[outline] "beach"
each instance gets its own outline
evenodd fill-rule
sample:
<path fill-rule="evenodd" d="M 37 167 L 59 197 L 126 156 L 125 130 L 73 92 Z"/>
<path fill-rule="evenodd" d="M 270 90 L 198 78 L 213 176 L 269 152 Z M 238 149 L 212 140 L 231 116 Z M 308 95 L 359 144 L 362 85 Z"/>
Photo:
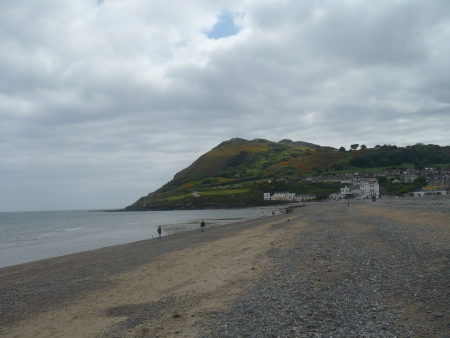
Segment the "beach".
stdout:
<path fill-rule="evenodd" d="M 99 249 L 105 247 L 130 243 L 157 236 L 157 227 L 162 226 L 162 236 L 180 232 L 197 229 L 202 220 L 206 220 L 210 227 L 253 219 L 261 217 L 268 211 L 267 207 L 256 207 L 252 208 L 201 210 L 153 211 L 113 212 L 89 210 L 51 211 L 25 212 L 0 212 L 0 268 L 86 251 Z"/>
<path fill-rule="evenodd" d="M 294 209 L 293 213 L 270 216 L 238 223 L 205 228 L 203 234 L 199 229 L 141 241 L 12 266 L 0 269 L 0 336 L 9 337 L 363 337 L 450 337 L 450 196 L 429 196 L 431 197 L 351 201 L 349 206 L 344 202 L 318 202 Z"/>

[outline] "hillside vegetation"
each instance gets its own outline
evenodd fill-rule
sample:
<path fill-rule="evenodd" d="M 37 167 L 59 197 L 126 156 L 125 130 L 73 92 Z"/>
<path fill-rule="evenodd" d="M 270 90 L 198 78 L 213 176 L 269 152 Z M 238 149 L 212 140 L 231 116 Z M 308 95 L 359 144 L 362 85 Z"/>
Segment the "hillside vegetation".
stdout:
<path fill-rule="evenodd" d="M 375 171 L 393 167 L 414 167 L 419 169 L 429 165 L 444 165 L 450 163 L 450 146 L 442 147 L 435 145 L 427 145 L 419 144 L 402 148 L 395 146 L 385 145 L 370 149 L 363 146 L 358 150 L 347 151 L 341 146 L 340 150 L 330 147 L 325 147 L 305 142 L 295 142 L 288 140 L 273 142 L 263 139 L 247 140 L 236 138 L 224 142 L 200 157 L 188 167 L 176 174 L 172 180 L 159 189 L 141 198 L 125 210 L 159 210 L 239 207 L 263 205 L 262 192 L 289 191 L 299 194 L 314 194 L 321 198 L 339 190 L 342 185 L 335 183 L 308 183 L 301 180 L 308 175 L 333 174 L 354 171 Z"/>

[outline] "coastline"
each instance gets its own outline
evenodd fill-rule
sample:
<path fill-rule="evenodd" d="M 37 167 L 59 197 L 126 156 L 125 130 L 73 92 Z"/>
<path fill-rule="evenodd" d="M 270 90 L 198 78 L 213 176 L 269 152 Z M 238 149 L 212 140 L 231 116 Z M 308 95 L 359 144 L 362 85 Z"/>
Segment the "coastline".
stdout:
<path fill-rule="evenodd" d="M 267 209 L 263 208 L 247 208 L 243 209 L 219 210 L 163 211 L 153 211 L 126 213 L 93 212 L 89 210 L 72 211 L 36 212 L 5 214 L 0 214 L 0 232 L 1 236 L 0 251 L 0 268 L 29 262 L 112 246 L 138 241 L 156 236 L 156 230 L 158 226 L 163 226 L 163 236 L 173 233 L 197 229 L 202 219 L 206 220 L 210 226 L 214 226 L 262 217 Z"/>
<path fill-rule="evenodd" d="M 160 206 L 138 207 L 133 207 L 132 205 L 122 209 L 110 210 L 108 211 L 115 212 L 123 212 L 156 211 L 179 211 L 202 210 L 229 210 L 236 209 L 259 208 L 277 208 L 288 207 L 292 205 L 298 205 L 298 202 L 286 201 L 264 201 L 259 204 L 250 204 L 234 205 L 215 203 L 209 203 L 202 205 L 186 205 L 178 204 L 171 206 Z"/>
<path fill-rule="evenodd" d="M 250 229 L 283 217 L 284 214 L 272 217 L 265 217 L 238 223 L 233 223 L 211 228 L 207 227 L 203 234 L 196 230 L 177 233 L 166 236 L 159 242 L 157 238 L 147 239 L 136 242 L 108 247 L 6 267 L 0 269 L 0 289 L 2 294 L 11 295 L 2 304 L 0 320 L 0 336 L 15 335 L 15 330 L 11 330 L 11 326 L 17 328 L 25 336 L 29 335 L 45 337 L 49 335 L 48 328 L 38 332 L 32 327 L 39 327 L 39 323 L 46 322 L 46 314 L 50 312 L 54 314 L 69 304 L 88 298 L 97 297 L 109 289 L 117 289 L 117 279 L 126 278 L 131 273 L 137 273 L 148 265 L 152 266 L 157 265 L 155 269 L 158 273 L 163 272 L 164 266 L 159 267 L 159 260 L 170 260 L 167 256 L 178 255 L 182 252 L 194 250 L 199 253 L 193 257 L 202 257 L 203 261 L 208 256 L 200 254 L 204 245 L 210 246 L 215 242 L 231 238 L 245 229 Z M 72 333 L 66 331 L 61 335 L 71 337 L 92 336 L 92 332 L 87 333 L 76 330 Z M 33 323 L 31 328 L 26 325 L 24 331 L 20 328 L 23 321 L 29 322 L 29 318 L 40 318 Z M 20 296 L 14 291 L 21 288 Z M 178 278 L 177 273 L 171 278 Z M 166 281 L 160 281 L 165 285 Z"/>
<path fill-rule="evenodd" d="M 18 265 L 0 269 L 0 289 L 3 296 L 1 305 L 0 335 L 7 337 L 19 336 L 110 337 L 187 337 L 236 336 L 259 332 L 282 332 L 289 337 L 312 333 L 329 333 L 329 325 L 341 327 L 343 333 L 378 333 L 386 316 L 392 316 L 383 336 L 407 337 L 411 329 L 415 336 L 444 336 L 450 332 L 445 323 L 449 323 L 448 294 L 450 231 L 448 217 L 448 199 L 410 199 L 376 201 L 355 201 L 348 206 L 337 202 L 314 203 L 289 215 L 284 214 L 209 228 L 203 234 L 198 230 L 173 234 L 160 240 L 152 239 Z M 323 317 L 320 303 L 314 303 L 333 289 L 336 296 L 346 286 L 349 292 L 360 291 L 354 295 L 353 305 L 363 317 L 369 312 L 373 318 L 356 327 L 353 318 L 345 319 L 336 306 L 328 304 L 328 312 L 335 314 L 331 317 Z M 364 308 L 364 304 L 356 301 L 362 296 L 376 305 L 377 311 Z M 398 294 L 400 282 L 413 296 Z M 428 284 L 439 290 L 439 297 L 428 293 Z M 399 274 L 394 281 L 389 273 L 395 265 Z M 291 319 L 279 313 L 296 313 Z M 367 284 L 368 293 L 358 288 Z M 253 328 L 249 318 L 260 325 Z M 344 296 L 335 303 L 346 301 Z M 271 317 L 273 310 L 279 316 Z"/>

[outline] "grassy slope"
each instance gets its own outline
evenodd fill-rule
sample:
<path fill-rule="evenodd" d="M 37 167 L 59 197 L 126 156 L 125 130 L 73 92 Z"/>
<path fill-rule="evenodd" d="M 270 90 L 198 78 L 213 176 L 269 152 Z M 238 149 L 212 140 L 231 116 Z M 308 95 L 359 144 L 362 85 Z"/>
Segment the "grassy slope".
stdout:
<path fill-rule="evenodd" d="M 174 180 L 183 179 L 183 178 L 202 177 L 209 176 L 226 169 L 229 158 L 230 159 L 244 151 L 251 154 L 256 153 L 262 153 L 267 152 L 269 143 L 262 142 L 228 143 L 225 142 L 220 145 L 209 152 L 203 155 L 188 167 L 175 175 Z"/>

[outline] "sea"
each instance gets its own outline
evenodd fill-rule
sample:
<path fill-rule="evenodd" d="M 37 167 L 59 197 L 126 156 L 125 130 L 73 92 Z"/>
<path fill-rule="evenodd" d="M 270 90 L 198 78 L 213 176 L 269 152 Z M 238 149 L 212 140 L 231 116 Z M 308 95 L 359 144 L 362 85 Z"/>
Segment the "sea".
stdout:
<path fill-rule="evenodd" d="M 148 211 L 118 212 L 87 210 L 65 211 L 0 212 L 0 268 L 43 259 L 54 257 L 116 245 L 134 242 L 157 237 L 157 227 L 161 225 L 163 237 L 178 232 L 199 229 L 200 223 L 203 219 L 207 227 L 218 226 L 268 216 L 273 210 L 267 207 L 258 208 L 202 210 L 176 211 Z"/>

